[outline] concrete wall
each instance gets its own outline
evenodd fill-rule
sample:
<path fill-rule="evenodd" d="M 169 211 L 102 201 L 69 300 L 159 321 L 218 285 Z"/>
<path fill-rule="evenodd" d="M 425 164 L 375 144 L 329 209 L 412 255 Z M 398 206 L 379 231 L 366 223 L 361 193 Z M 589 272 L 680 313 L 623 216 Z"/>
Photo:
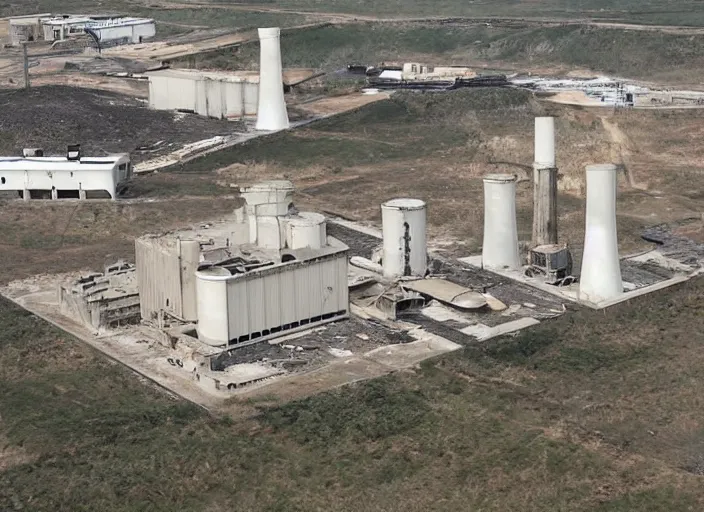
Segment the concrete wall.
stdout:
<path fill-rule="evenodd" d="M 228 77 L 221 79 L 205 76 L 196 73 L 179 75 L 175 74 L 162 74 L 156 73 L 149 76 L 149 104 L 151 108 L 158 110 L 181 110 L 192 111 L 205 116 L 217 118 L 241 118 L 245 116 L 253 116 L 257 114 L 258 84 L 242 80 L 236 81 Z"/>
<path fill-rule="evenodd" d="M 199 306 L 199 339 L 213 345 L 223 345 L 229 342 L 243 342 L 303 327 L 307 328 L 346 316 L 348 311 L 347 255 L 345 251 L 306 261 L 284 264 L 243 275 L 231 276 L 209 275 L 205 272 L 198 272 L 196 276 Z"/>
<path fill-rule="evenodd" d="M 200 254 L 200 243 L 189 241 L 169 241 L 162 238 L 140 238 L 135 241 L 135 253 L 138 285 L 140 296 L 140 305 L 142 318 L 147 321 L 155 321 L 162 311 L 189 322 L 197 321 L 195 275 Z"/>
<path fill-rule="evenodd" d="M 9 22 L 9 41 L 12 46 L 18 46 L 25 42 L 38 41 L 43 39 L 44 33 L 39 18 L 22 18 L 24 19 L 15 20 L 11 19 Z"/>
<path fill-rule="evenodd" d="M 106 41 L 126 39 L 133 43 L 139 43 L 141 38 L 145 40 L 152 38 L 156 35 L 155 22 L 147 23 L 110 26 L 94 28 L 101 41 Z"/>

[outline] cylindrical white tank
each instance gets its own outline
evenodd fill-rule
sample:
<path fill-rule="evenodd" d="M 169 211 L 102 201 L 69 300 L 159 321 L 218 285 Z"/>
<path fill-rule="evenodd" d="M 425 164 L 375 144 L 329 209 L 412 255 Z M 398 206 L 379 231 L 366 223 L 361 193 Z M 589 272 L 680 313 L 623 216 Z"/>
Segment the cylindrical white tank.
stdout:
<path fill-rule="evenodd" d="M 197 331 L 199 340 L 211 346 L 219 346 L 226 345 L 229 341 L 229 321 L 227 297 L 227 281 L 231 276 L 230 272 L 220 266 L 196 271 L 197 325 Z"/>
<path fill-rule="evenodd" d="M 493 174 L 484 177 L 484 231 L 482 253 L 482 267 L 492 269 L 518 269 L 521 265 L 518 244 L 516 216 L 516 176 L 506 174 Z"/>
<path fill-rule="evenodd" d="M 616 214 L 617 169 L 613 163 L 586 166 L 586 183 L 587 187 L 585 240 L 580 278 L 579 299 L 595 303 L 614 298 L 622 294 L 623 290 L 618 249 Z"/>
<path fill-rule="evenodd" d="M 535 117 L 535 138 L 534 163 L 537 168 L 553 168 L 556 166 L 555 151 L 555 125 L 553 117 Z"/>
<path fill-rule="evenodd" d="M 280 44 L 280 28 L 259 28 L 258 32 L 260 41 L 260 70 L 258 104 L 256 130 L 277 130 L 289 128 L 289 123 L 284 96 Z"/>
<path fill-rule="evenodd" d="M 326 220 L 324 216 L 320 214 L 311 212 L 300 212 L 297 217 L 293 217 L 286 220 L 286 238 L 287 246 L 291 249 L 300 249 L 304 248 L 319 249 L 323 247 L 327 244 L 326 226 Z"/>
<path fill-rule="evenodd" d="M 424 277 L 427 270 L 426 211 L 426 204 L 423 200 L 402 198 L 392 200 L 382 204 L 383 244 L 383 268 L 385 277 L 415 276 Z"/>
<path fill-rule="evenodd" d="M 253 207 L 253 211 L 258 215 L 269 216 L 282 216 L 288 214 L 290 206 L 293 202 L 293 194 L 295 189 L 293 183 L 287 180 L 267 180 L 239 190 L 240 191 L 248 206 Z"/>

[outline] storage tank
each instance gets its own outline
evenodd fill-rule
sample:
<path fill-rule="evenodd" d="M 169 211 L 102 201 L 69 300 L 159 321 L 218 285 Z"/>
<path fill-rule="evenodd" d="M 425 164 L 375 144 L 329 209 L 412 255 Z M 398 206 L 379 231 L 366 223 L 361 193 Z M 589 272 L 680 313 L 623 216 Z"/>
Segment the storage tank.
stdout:
<path fill-rule="evenodd" d="M 617 297 L 623 293 L 623 285 L 621 276 L 617 237 L 616 212 L 617 167 L 611 163 L 586 166 L 586 181 L 587 189 L 585 238 L 579 289 L 579 300 L 596 303 Z"/>
<path fill-rule="evenodd" d="M 401 198 L 392 200 L 382 204 L 383 244 L 383 258 L 382 262 L 385 276 L 390 277 L 413 276 L 424 277 L 427 270 L 426 211 L 426 202 L 417 199 Z"/>
<path fill-rule="evenodd" d="M 259 28 L 258 32 L 260 41 L 260 71 L 258 105 L 256 130 L 279 130 L 289 128 L 289 123 L 284 96 L 280 42 L 280 28 Z"/>
<path fill-rule="evenodd" d="M 267 180 L 242 189 L 241 194 L 245 201 L 251 212 L 261 216 L 283 216 L 288 214 L 293 201 L 294 186 L 292 182 L 287 180 Z"/>
<path fill-rule="evenodd" d="M 518 245 L 516 218 L 516 176 L 506 174 L 493 174 L 484 177 L 484 229 L 482 253 L 482 267 L 490 269 L 517 269 L 521 267 Z"/>
<path fill-rule="evenodd" d="M 227 289 L 227 281 L 231 276 L 230 272 L 220 266 L 196 271 L 196 290 L 198 323 L 197 327 L 198 339 L 204 343 L 213 346 L 221 346 L 229 343 L 229 319 Z"/>
<path fill-rule="evenodd" d="M 319 249 L 327 245 L 326 220 L 324 216 L 320 214 L 311 212 L 301 212 L 298 216 L 290 218 L 286 220 L 286 243 L 289 249 L 300 249 L 304 248 Z"/>

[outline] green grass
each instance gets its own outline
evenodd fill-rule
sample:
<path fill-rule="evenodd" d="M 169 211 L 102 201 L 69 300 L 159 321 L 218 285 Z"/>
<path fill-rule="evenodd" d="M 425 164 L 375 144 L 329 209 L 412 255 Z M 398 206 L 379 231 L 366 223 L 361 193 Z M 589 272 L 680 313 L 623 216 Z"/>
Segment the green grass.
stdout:
<path fill-rule="evenodd" d="M 701 79 L 700 69 L 704 66 L 704 36 L 696 36 L 600 28 L 589 28 L 578 25 L 543 28 L 519 28 L 443 25 L 358 23 L 292 31 L 282 35 L 282 58 L 285 67 L 312 67 L 330 71 L 339 69 L 351 63 L 376 64 L 383 62 L 405 62 L 419 60 L 437 64 L 493 65 L 519 70 L 527 70 L 537 67 L 561 67 L 566 71 L 574 67 L 585 68 L 600 72 L 634 78 L 692 81 Z M 234 69 L 250 69 L 258 67 L 258 45 L 251 44 L 199 57 L 199 64 L 203 67 Z"/>
<path fill-rule="evenodd" d="M 403 373 L 347 387 L 274 408 L 261 407 L 258 417 L 238 420 L 212 417 L 197 407 L 172 398 L 35 317 L 0 299 L 0 509 L 41 511 L 276 510 L 484 510 L 559 511 L 700 510 L 704 500 L 699 479 L 681 470 L 690 443 L 704 438 L 695 423 L 680 423 L 684 418 L 701 419 L 700 408 L 690 406 L 690 397 L 699 396 L 700 341 L 694 333 L 702 332 L 704 317 L 700 300 L 704 284 L 701 280 L 604 312 L 578 311 L 513 337 L 494 340 L 423 365 L 415 374 Z"/>
<path fill-rule="evenodd" d="M 179 170 L 189 173 L 205 173 L 235 163 L 258 163 L 273 164 L 286 168 L 300 168 L 315 164 L 336 167 L 371 164 L 405 159 L 416 154 L 421 146 L 424 156 L 462 146 L 477 144 L 476 124 L 466 120 L 475 112 L 483 112 L 489 117 L 498 111 L 528 114 L 532 111 L 531 94 L 524 91 L 486 88 L 482 89 L 462 90 L 447 94 L 424 94 L 404 93 L 395 95 L 391 100 L 374 103 L 353 112 L 318 122 L 306 128 L 262 138 L 196 159 L 179 166 Z"/>
<path fill-rule="evenodd" d="M 668 0 L 478 0 L 471 2 L 460 0 L 357 0 L 353 2 L 346 0 L 246 0 L 248 4 L 255 6 L 280 7 L 312 11 L 333 12 L 390 17 L 448 16 L 503 16 L 526 17 L 551 17 L 572 19 L 588 17 L 603 18 L 613 18 L 629 21 L 655 24 L 700 25 L 704 24 L 704 13 L 698 0 L 679 0 L 675 2 Z M 220 0 L 220 3 L 230 3 L 226 0 Z"/>
<path fill-rule="evenodd" d="M 150 8 L 132 11 L 133 15 L 138 15 L 153 18 L 158 22 L 179 24 L 204 27 L 229 29 L 233 31 L 251 29 L 264 26 L 278 26 L 283 27 L 304 24 L 306 20 L 305 16 L 290 14 L 283 14 L 207 8 L 191 9 L 156 9 Z"/>

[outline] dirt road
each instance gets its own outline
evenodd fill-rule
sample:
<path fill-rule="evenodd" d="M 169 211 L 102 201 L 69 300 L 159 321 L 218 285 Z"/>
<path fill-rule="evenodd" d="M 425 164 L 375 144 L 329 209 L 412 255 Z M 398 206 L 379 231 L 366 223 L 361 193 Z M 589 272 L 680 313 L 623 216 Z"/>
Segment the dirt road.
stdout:
<path fill-rule="evenodd" d="M 631 167 L 631 161 L 632 147 L 631 142 L 627 135 L 624 133 L 616 122 L 607 118 L 606 116 L 601 116 L 601 122 L 603 127 L 611 140 L 611 161 L 615 164 L 622 165 L 629 185 L 632 189 L 641 190 L 647 190 L 647 185 L 637 183 L 633 174 Z"/>

